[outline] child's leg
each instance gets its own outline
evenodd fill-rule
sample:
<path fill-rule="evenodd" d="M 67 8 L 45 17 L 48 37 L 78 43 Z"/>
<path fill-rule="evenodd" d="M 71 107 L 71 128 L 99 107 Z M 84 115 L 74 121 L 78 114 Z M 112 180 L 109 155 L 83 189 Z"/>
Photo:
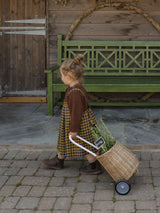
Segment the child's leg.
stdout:
<path fill-rule="evenodd" d="M 64 160 L 66 158 L 60 154 L 60 151 L 58 154 L 58 158 L 62 160 Z"/>
<path fill-rule="evenodd" d="M 64 166 L 64 161 L 65 157 L 63 157 L 59 152 L 55 157 L 51 159 L 47 159 L 43 160 L 43 164 L 44 164 L 46 168 L 51 169 L 62 169 Z"/>
<path fill-rule="evenodd" d="M 94 155 L 89 154 L 85 155 L 85 156 L 89 163 L 92 163 L 96 161 L 96 157 L 92 156 Z"/>
<path fill-rule="evenodd" d="M 87 159 L 89 163 L 90 164 L 81 169 L 81 172 L 87 174 L 92 174 L 90 175 L 94 174 L 98 174 L 102 173 L 101 167 L 100 164 L 96 158 L 97 157 L 92 156 L 94 155 L 88 154 L 84 156 L 87 158 Z"/>

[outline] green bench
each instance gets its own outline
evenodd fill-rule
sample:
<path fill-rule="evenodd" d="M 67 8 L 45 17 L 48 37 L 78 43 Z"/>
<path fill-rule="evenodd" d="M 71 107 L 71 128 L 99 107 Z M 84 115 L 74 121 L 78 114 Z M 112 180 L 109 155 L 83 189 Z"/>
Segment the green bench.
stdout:
<path fill-rule="evenodd" d="M 75 55 L 80 54 L 84 55 L 84 87 L 89 92 L 107 92 L 111 93 L 116 92 L 142 92 L 151 93 L 160 92 L 160 41 L 97 41 L 63 40 L 62 35 L 58 35 L 58 41 L 57 52 L 58 50 L 57 64 L 55 67 L 45 70 L 47 74 L 48 100 L 48 114 L 53 116 L 53 107 L 57 104 L 62 104 L 61 93 L 65 91 L 66 87 L 61 81 L 61 78 L 59 68 L 62 62 L 66 59 L 71 58 Z M 99 106 L 160 106 L 160 103 L 156 102 L 152 103 L 141 101 L 143 102 L 91 102 L 90 105 Z M 57 98 L 55 101 L 54 94 L 57 93 Z M 55 78 L 55 72 L 57 73 Z"/>

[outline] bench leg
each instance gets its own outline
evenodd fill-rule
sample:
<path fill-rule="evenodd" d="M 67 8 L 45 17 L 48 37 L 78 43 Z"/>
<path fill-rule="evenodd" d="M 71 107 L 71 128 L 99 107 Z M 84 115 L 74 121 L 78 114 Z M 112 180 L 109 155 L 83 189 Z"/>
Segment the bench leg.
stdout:
<path fill-rule="evenodd" d="M 52 73 L 48 73 L 47 77 L 48 87 L 48 115 L 51 115 L 52 117 L 53 113 L 54 100 L 53 93 L 53 88 L 52 90 L 53 86 L 52 88 L 53 74 Z"/>

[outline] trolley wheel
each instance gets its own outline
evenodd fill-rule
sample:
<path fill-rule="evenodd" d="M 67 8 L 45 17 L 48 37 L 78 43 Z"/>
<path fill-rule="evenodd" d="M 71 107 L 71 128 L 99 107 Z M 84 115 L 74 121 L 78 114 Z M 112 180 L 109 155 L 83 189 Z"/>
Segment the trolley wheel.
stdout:
<path fill-rule="evenodd" d="M 118 181 L 117 181 L 115 185 L 115 189 L 117 193 L 121 195 L 125 195 L 128 194 L 131 189 L 131 186 L 127 180 L 123 179 Z"/>

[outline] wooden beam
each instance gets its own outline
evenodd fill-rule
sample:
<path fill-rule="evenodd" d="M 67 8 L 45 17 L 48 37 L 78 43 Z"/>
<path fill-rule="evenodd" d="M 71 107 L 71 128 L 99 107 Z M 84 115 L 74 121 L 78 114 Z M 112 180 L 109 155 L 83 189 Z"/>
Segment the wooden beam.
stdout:
<path fill-rule="evenodd" d="M 46 97 L 4 97 L 0 98 L 0 103 L 47 103 L 47 101 Z"/>

